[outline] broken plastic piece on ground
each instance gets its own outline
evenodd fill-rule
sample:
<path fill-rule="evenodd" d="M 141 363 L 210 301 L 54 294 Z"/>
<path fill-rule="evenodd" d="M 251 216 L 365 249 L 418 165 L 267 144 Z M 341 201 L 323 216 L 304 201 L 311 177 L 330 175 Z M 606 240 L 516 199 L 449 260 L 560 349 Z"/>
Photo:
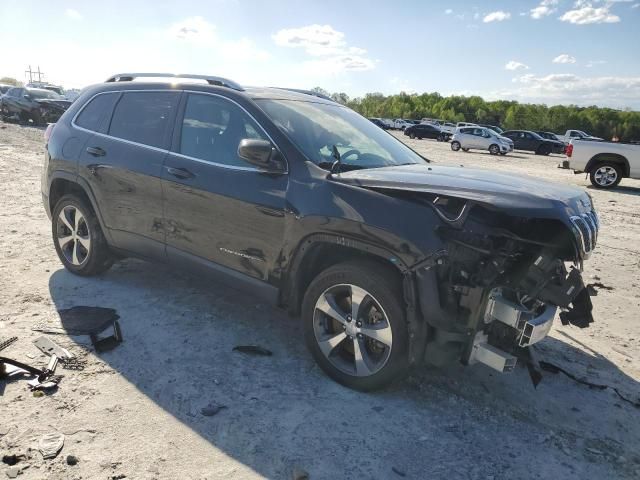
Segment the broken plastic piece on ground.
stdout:
<path fill-rule="evenodd" d="M 2 351 L 13 343 L 17 341 L 18 337 L 14 336 L 7 339 L 1 340 L 0 341 L 0 351 Z"/>
<path fill-rule="evenodd" d="M 47 337 L 41 336 L 32 342 L 40 351 L 49 356 L 54 355 L 61 359 L 70 359 L 74 356 L 67 350 L 61 347 Z"/>
<path fill-rule="evenodd" d="M 581 328 L 587 328 L 593 321 L 592 311 L 593 307 L 587 288 L 583 288 L 580 292 L 574 299 L 572 302 L 572 308 L 565 312 L 560 312 L 560 318 L 563 325 L 571 324 Z"/>
<path fill-rule="evenodd" d="M 556 365 L 545 361 L 540 361 L 539 364 L 542 369 L 548 372 L 556 374 L 562 373 L 576 382 L 587 386 L 591 388 L 602 390 L 609 388 L 615 392 L 619 398 L 637 408 L 640 408 L 640 400 L 636 401 L 627 398 L 619 392 L 618 388 L 602 384 L 597 384 L 577 377 L 571 373 Z"/>
<path fill-rule="evenodd" d="M 213 416 L 220 412 L 223 408 L 224 409 L 228 408 L 224 405 L 219 405 L 209 404 L 209 405 L 201 409 L 201 414 L 204 416 Z"/>
<path fill-rule="evenodd" d="M 42 436 L 39 441 L 38 448 L 41 453 L 45 459 L 55 458 L 63 447 L 65 438 L 64 434 L 56 432 L 52 432 Z"/>
<path fill-rule="evenodd" d="M 120 327 L 119 323 L 116 319 L 113 323 L 113 334 L 109 336 L 103 338 L 99 338 L 98 334 L 91 334 L 90 337 L 93 344 L 97 352 L 105 352 L 109 351 L 113 349 L 122 342 L 122 336 Z"/>
<path fill-rule="evenodd" d="M 46 333 L 76 335 L 86 335 L 97 334 L 105 330 L 120 318 L 115 309 L 102 307 L 88 306 L 75 306 L 68 309 L 58 310 L 59 318 L 41 322 L 32 328 L 34 330 Z"/>
<path fill-rule="evenodd" d="M 265 348 L 255 345 L 238 345 L 233 348 L 234 351 L 238 351 L 242 353 L 264 356 L 271 356 L 272 352 Z"/>

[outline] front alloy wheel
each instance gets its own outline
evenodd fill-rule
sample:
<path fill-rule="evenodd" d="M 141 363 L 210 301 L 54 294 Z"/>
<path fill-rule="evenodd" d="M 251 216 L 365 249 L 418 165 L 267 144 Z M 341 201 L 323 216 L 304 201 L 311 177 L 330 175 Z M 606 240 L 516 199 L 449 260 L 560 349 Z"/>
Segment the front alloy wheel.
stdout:
<path fill-rule="evenodd" d="M 386 267 L 376 262 L 362 260 L 335 265 L 323 271 L 312 281 L 305 294 L 301 312 L 306 343 L 318 365 L 334 380 L 348 387 L 364 391 L 379 389 L 403 377 L 408 372 L 408 334 L 403 301 L 402 281 L 394 266 Z"/>
<path fill-rule="evenodd" d="M 323 354 L 335 368 L 349 375 L 364 377 L 375 374 L 384 367 L 389 358 L 393 343 L 393 336 L 388 317 L 376 299 L 367 291 L 355 285 L 349 284 L 340 284 L 327 289 L 316 302 L 313 321 L 315 338 Z"/>

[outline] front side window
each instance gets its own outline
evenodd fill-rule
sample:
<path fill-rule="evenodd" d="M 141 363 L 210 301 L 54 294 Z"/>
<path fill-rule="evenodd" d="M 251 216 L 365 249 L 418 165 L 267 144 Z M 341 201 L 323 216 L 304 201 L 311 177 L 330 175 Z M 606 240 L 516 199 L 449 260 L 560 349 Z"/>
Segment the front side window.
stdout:
<path fill-rule="evenodd" d="M 298 148 L 308 159 L 322 168 L 329 169 L 336 160 L 335 150 L 339 153 L 342 166 L 346 170 L 424 163 L 421 157 L 392 136 L 380 129 L 375 127 L 363 117 L 348 108 L 335 104 L 318 103 L 306 101 L 260 99 L 255 101 L 275 124 Z"/>
<path fill-rule="evenodd" d="M 120 93 L 114 92 L 115 93 L 102 94 L 98 95 L 91 100 L 89 102 L 82 110 L 74 123 L 80 127 L 93 131 L 102 132 L 107 119 L 109 118 L 114 105 Z"/>
<path fill-rule="evenodd" d="M 176 107 L 179 96 L 178 92 L 140 92 L 125 92 L 115 107 L 109 130 L 108 135 L 142 144 L 160 148 L 166 148 L 166 130 L 173 112 Z"/>
<path fill-rule="evenodd" d="M 251 166 L 238 156 L 237 152 L 240 141 L 247 138 L 269 140 L 262 130 L 249 115 L 236 105 L 229 101 L 217 96 L 197 94 L 189 94 L 186 104 L 182 126 L 179 151 L 183 155 L 224 165 L 246 167 Z"/>

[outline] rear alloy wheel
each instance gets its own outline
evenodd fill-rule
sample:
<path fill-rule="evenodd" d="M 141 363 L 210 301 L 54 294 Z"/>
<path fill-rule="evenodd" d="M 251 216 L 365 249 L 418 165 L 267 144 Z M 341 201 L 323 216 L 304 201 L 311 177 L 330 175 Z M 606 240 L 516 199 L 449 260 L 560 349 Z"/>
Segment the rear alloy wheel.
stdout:
<path fill-rule="evenodd" d="M 452 141 L 451 144 L 451 149 L 454 151 L 459 151 L 461 147 L 461 145 L 459 141 Z"/>
<path fill-rule="evenodd" d="M 56 251 L 65 268 L 75 274 L 86 276 L 97 275 L 109 269 L 113 263 L 114 258 L 110 251 L 98 222 L 93 211 L 83 198 L 70 194 L 62 197 L 57 203 L 52 214 L 52 232 Z"/>
<path fill-rule="evenodd" d="M 409 135 L 410 139 L 415 139 L 415 135 L 412 131 Z"/>
<path fill-rule="evenodd" d="M 498 145 L 494 144 L 493 144 L 489 146 L 489 151 L 491 155 L 497 155 L 500 153 L 500 149 Z"/>
<path fill-rule="evenodd" d="M 551 152 L 551 147 L 544 145 L 542 145 L 535 153 L 538 155 L 543 155 L 548 156 Z"/>
<path fill-rule="evenodd" d="M 408 338 L 403 308 L 399 302 L 403 291 L 391 280 L 393 276 L 385 269 L 373 263 L 362 262 L 340 264 L 325 270 L 311 284 L 305 296 L 302 312 L 307 345 L 319 366 L 334 380 L 350 388 L 366 391 L 382 388 L 406 373 L 408 364 L 407 342 Z"/>
<path fill-rule="evenodd" d="M 590 181 L 594 187 L 603 189 L 612 188 L 618 185 L 622 178 L 622 173 L 618 164 L 612 163 L 601 163 L 591 170 L 590 175 Z"/>

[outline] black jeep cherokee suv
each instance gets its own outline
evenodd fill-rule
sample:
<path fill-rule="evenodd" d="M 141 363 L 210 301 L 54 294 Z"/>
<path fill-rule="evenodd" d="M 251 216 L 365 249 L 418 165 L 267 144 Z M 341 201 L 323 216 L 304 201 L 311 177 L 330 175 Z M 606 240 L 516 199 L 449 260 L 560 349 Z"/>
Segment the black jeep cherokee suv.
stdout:
<path fill-rule="evenodd" d="M 545 337 L 559 307 L 562 321 L 584 327 L 592 321 L 590 300 L 580 275 L 582 262 L 595 247 L 599 221 L 589 196 L 580 189 L 496 172 L 435 165 L 350 109 L 308 92 L 243 87 L 219 77 L 192 76 L 203 84 L 183 79 L 133 81 L 135 77 L 170 77 L 165 74 L 121 74 L 86 90 L 53 127 L 48 128 L 42 188 L 44 205 L 51 218 L 54 246 L 65 268 L 78 275 L 97 275 L 107 270 L 118 257 L 134 256 L 207 272 L 269 300 L 301 317 L 308 347 L 318 364 L 336 381 L 361 390 L 378 388 L 401 376 L 415 363 L 482 362 L 500 371 L 512 370 L 518 358 L 528 362 L 528 346 Z"/>

